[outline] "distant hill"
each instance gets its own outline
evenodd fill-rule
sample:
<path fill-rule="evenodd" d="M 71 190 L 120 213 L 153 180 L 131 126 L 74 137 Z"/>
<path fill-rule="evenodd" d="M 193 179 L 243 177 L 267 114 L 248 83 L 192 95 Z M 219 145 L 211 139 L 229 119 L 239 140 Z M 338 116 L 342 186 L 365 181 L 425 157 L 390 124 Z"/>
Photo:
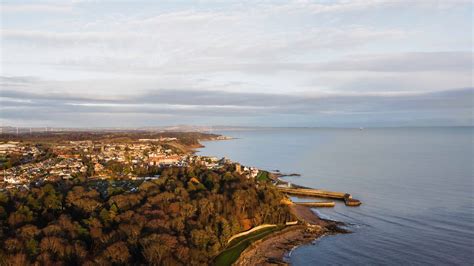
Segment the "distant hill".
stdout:
<path fill-rule="evenodd" d="M 234 126 L 227 126 L 223 125 L 211 126 L 187 125 L 174 125 L 170 126 L 157 126 L 129 128 L 121 127 L 96 127 L 84 128 L 62 127 L 20 127 L 4 126 L 0 127 L 0 134 L 4 133 L 9 134 L 21 134 L 25 133 L 46 132 L 72 132 L 70 131 L 79 132 L 125 132 L 134 131 L 157 132 L 210 132 L 217 131 L 240 130 L 257 130 L 270 129 L 273 127 L 256 127 Z"/>

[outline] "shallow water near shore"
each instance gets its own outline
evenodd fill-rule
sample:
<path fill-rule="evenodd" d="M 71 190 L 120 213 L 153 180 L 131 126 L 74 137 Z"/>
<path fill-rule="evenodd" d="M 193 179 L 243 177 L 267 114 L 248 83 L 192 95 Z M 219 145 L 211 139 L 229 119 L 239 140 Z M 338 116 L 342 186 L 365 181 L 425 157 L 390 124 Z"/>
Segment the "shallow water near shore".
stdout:
<path fill-rule="evenodd" d="M 300 177 L 288 177 L 284 179 L 297 184 L 317 188 L 351 193 L 356 198 L 362 201 L 363 206 L 350 208 L 339 202 L 332 208 L 320 208 L 315 211 L 325 218 L 346 222 L 354 233 L 350 234 L 327 236 L 310 245 L 298 247 L 291 254 L 290 260 L 293 265 L 314 265 L 355 264 L 359 265 L 388 264 L 394 265 L 405 264 L 443 264 L 472 265 L 474 261 L 473 176 L 474 155 L 473 128 L 386 128 L 382 129 L 287 129 L 214 132 L 237 138 L 233 140 L 205 142 L 206 147 L 200 150 L 200 155 L 224 156 L 247 165 L 269 170 L 277 169 L 284 173 L 301 173 Z"/>

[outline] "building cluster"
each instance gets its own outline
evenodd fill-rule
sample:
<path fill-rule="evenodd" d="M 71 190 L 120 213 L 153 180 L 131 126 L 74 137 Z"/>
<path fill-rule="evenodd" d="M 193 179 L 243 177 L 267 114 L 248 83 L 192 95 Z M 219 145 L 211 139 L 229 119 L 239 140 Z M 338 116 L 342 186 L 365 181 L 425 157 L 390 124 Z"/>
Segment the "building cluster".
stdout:
<path fill-rule="evenodd" d="M 89 141 L 80 141 L 70 142 L 70 146 L 58 146 L 55 150 L 59 157 L 69 158 L 81 156 L 90 160 L 94 170 L 94 177 L 101 178 L 108 178 L 114 175 L 106 166 L 110 163 L 120 163 L 130 170 L 128 177 L 134 177 L 132 171 L 138 168 L 147 168 L 150 166 L 166 166 L 173 165 L 182 166 L 183 162 L 183 156 L 177 154 L 171 149 L 166 149 L 161 145 L 156 143 L 155 139 L 146 140 L 140 139 L 138 143 L 100 143 Z M 163 141 L 169 141 L 169 137 L 163 140 L 157 139 Z"/>
<path fill-rule="evenodd" d="M 10 141 L 6 142 L 0 142 L 0 156 L 5 156 L 5 155 L 14 153 L 23 156 L 37 156 L 40 152 L 40 151 L 36 146 L 30 145 L 21 145 L 20 142 Z"/>
<path fill-rule="evenodd" d="M 6 169 L 2 171 L 3 182 L 5 187 L 28 184 L 32 181 L 52 181 L 60 179 L 71 179 L 75 175 L 86 172 L 87 168 L 81 161 L 81 159 L 72 159 L 50 158 L 40 162 L 24 164 Z"/>
<path fill-rule="evenodd" d="M 169 148 L 164 148 L 163 142 L 169 141 L 170 137 L 165 139 L 141 139 L 137 142 L 104 143 L 89 141 L 74 141 L 57 143 L 51 147 L 53 156 L 39 160 L 34 160 L 41 152 L 37 147 L 17 142 L 0 143 L 0 155 L 4 159 L 13 156 L 30 156 L 32 160 L 10 167 L 3 166 L 0 181 L 0 187 L 26 186 L 33 182 L 51 181 L 61 179 L 69 179 L 79 176 L 86 176 L 90 178 L 104 179 L 113 178 L 123 178 L 138 179 L 137 169 L 142 169 L 146 172 L 151 167 L 177 166 L 182 167 L 189 165 L 200 165 L 212 169 L 217 169 L 229 164 L 235 164 L 235 171 L 250 178 L 255 178 L 260 171 L 256 168 L 242 166 L 225 158 L 220 159 L 215 157 L 182 154 Z M 114 165 L 120 165 L 125 171 L 120 173 L 114 172 Z"/>
<path fill-rule="evenodd" d="M 256 178 L 260 170 L 258 168 L 254 167 L 243 166 L 238 163 L 233 162 L 230 160 L 224 157 L 220 159 L 216 157 L 204 156 L 194 156 L 189 158 L 189 163 L 191 163 L 205 166 L 210 169 L 217 169 L 222 167 L 225 165 L 232 164 L 235 166 L 235 170 L 237 173 L 245 175 L 248 178 Z"/>
<path fill-rule="evenodd" d="M 140 141 L 137 143 L 102 143 L 90 141 L 74 141 L 59 143 L 51 147 L 52 151 L 52 158 L 42 158 L 42 160 L 35 160 L 42 153 L 37 147 L 17 142 L 0 143 L 0 155 L 2 166 L 0 182 L 0 187 L 7 187 L 28 185 L 33 181 L 44 181 L 62 179 L 70 179 L 76 176 L 85 175 L 88 171 L 92 178 L 109 178 L 114 177 L 114 173 L 106 166 L 112 162 L 117 163 L 129 169 L 128 176 L 132 178 L 135 176 L 132 173 L 134 169 L 139 167 L 146 168 L 150 166 L 179 165 L 183 165 L 183 157 L 175 153 L 170 149 L 164 149 L 161 145 L 157 144 L 153 141 Z M 11 165 L 11 158 L 17 158 L 15 165 Z M 28 160 L 21 158 L 27 158 L 24 156 L 28 156 Z"/>
<path fill-rule="evenodd" d="M 164 142 L 175 141 L 178 139 L 174 137 L 159 137 L 161 138 L 153 139 L 139 139 L 140 142 Z"/>

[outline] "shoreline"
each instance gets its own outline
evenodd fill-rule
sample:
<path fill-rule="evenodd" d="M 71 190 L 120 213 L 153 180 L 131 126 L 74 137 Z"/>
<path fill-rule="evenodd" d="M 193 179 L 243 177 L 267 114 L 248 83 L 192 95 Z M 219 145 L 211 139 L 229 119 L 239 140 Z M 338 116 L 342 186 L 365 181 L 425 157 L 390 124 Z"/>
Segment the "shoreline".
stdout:
<path fill-rule="evenodd" d="M 321 218 L 311 210 L 312 206 L 300 205 L 291 202 L 290 211 L 298 220 L 298 224 L 288 226 L 279 231 L 272 233 L 267 236 L 252 243 L 246 248 L 242 252 L 237 260 L 232 265 L 244 266 L 249 265 L 289 265 L 291 256 L 291 252 L 300 246 L 308 244 L 326 235 L 330 235 L 344 233 L 351 233 L 349 230 L 339 227 L 345 225 L 343 222 L 329 220 Z M 300 174 L 292 173 L 288 174 L 282 173 L 278 170 L 268 171 L 270 179 L 277 184 L 288 184 L 288 181 L 283 180 L 282 177 L 289 176 L 300 176 Z M 203 141 L 231 140 L 235 138 L 231 137 L 224 137 Z M 307 188 L 303 186 L 292 184 L 295 188 Z M 200 149 L 205 147 L 200 140 Z M 193 154 L 199 151 L 195 148 Z"/>
<path fill-rule="evenodd" d="M 238 259 L 233 265 L 243 266 L 246 265 L 288 265 L 293 250 L 300 246 L 308 244 L 326 235 L 345 233 L 350 233 L 350 231 L 339 227 L 343 222 L 333 221 L 322 219 L 311 211 L 310 207 L 304 206 L 292 205 L 292 210 L 303 223 L 297 225 L 289 226 L 279 231 L 269 235 L 253 243 L 242 252 Z"/>

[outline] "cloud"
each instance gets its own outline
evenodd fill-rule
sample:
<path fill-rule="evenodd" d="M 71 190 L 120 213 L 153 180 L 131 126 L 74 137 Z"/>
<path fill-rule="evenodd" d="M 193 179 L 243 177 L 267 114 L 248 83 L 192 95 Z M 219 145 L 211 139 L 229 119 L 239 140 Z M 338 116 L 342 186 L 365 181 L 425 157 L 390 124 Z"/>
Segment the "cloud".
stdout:
<path fill-rule="evenodd" d="M 306 31 L 283 34 L 279 33 L 253 32 L 237 33 L 219 25 L 218 28 L 205 28 L 201 30 L 191 27 L 180 32 L 175 26 L 161 31 L 156 27 L 154 33 L 123 31 L 95 32 L 55 32 L 12 30 L 4 30 L 0 32 L 6 42 L 19 42 L 15 49 L 25 51 L 20 54 L 5 54 L 5 61 L 12 64 L 20 59 L 31 60 L 27 53 L 55 50 L 54 56 L 50 56 L 38 63 L 65 67 L 72 67 L 94 71 L 153 73 L 157 71 L 169 73 L 195 73 L 233 71 L 272 72 L 279 69 L 297 70 L 307 68 L 319 68 L 315 63 L 298 63 L 300 56 L 315 53 L 319 51 L 339 51 L 365 45 L 373 41 L 404 38 L 405 33 L 397 30 L 378 30 L 359 27 L 314 29 Z M 192 42 L 183 42 L 184 39 L 195 40 Z M 34 43 L 35 47 L 30 47 L 28 43 Z"/>
<path fill-rule="evenodd" d="M 406 72 L 429 71 L 469 71 L 473 70 L 473 64 L 474 55 L 472 52 L 452 51 L 444 52 L 415 52 L 392 54 L 373 54 L 357 55 L 341 60 L 321 64 L 315 68 L 319 70 L 340 71 L 361 71 L 384 72 Z"/>
<path fill-rule="evenodd" d="M 472 52 L 458 51 L 438 51 L 436 52 L 417 52 L 382 54 L 349 54 L 340 59 L 320 62 L 285 62 L 273 61 L 249 63 L 222 65 L 220 69 L 227 70 L 237 70 L 244 71 L 246 70 L 254 72 L 259 71 L 265 72 L 286 71 L 331 72 L 336 71 L 345 72 L 349 71 L 354 72 L 415 72 L 438 71 L 448 72 L 467 71 L 473 71 L 473 65 L 474 55 Z M 217 67 L 211 71 L 218 71 Z"/>
<path fill-rule="evenodd" d="M 93 95 L 81 95 L 54 93 L 42 93 L 26 92 L 18 89 L 2 90 L 0 97 L 2 119 L 10 121 L 43 121 L 49 117 L 55 117 L 54 122 L 58 125 L 67 124 L 72 115 L 77 126 L 90 125 L 89 117 L 93 115 L 100 119 L 104 117 L 129 117 L 129 123 L 139 123 L 143 126 L 149 126 L 156 125 L 156 121 L 142 118 L 147 117 L 172 117 L 179 120 L 197 118 L 207 121 L 216 121 L 223 123 L 237 119 L 246 119 L 252 121 L 265 118 L 271 121 L 277 121 L 278 117 L 287 116 L 304 117 L 305 123 L 310 123 L 310 118 L 316 116 L 322 119 L 348 117 L 367 117 L 385 115 L 395 116 L 401 121 L 423 113 L 426 119 L 436 119 L 439 115 L 428 115 L 440 112 L 453 123 L 472 124 L 473 98 L 474 88 L 467 88 L 432 92 L 416 93 L 412 92 L 400 93 L 338 93 L 315 95 L 301 94 L 247 93 L 212 90 L 180 90 L 160 89 L 103 99 L 97 97 Z M 30 84 L 34 86 L 35 82 Z"/>
<path fill-rule="evenodd" d="M 132 33 L 125 34 L 116 32 L 55 32 L 42 31 L 20 30 L 1 30 L 0 34 L 5 40 L 29 42 L 51 46 L 80 45 L 85 45 L 100 42 L 109 42 L 126 41 L 140 36 Z"/>
<path fill-rule="evenodd" d="M 409 6 L 411 8 L 434 9 L 449 9 L 458 6 L 465 6 L 471 3 L 469 0 L 445 1 L 436 2 L 424 1 L 400 0 L 395 1 L 391 0 L 352 0 L 350 1 L 341 0 L 337 1 L 292 1 L 274 6 L 272 10 L 275 12 L 288 13 L 294 13 L 309 12 L 315 14 L 327 14 L 357 12 L 363 11 L 367 12 L 368 10 Z"/>
<path fill-rule="evenodd" d="M 73 5 L 68 3 L 64 4 L 41 3 L 37 4 L 6 4 L 2 3 L 1 10 L 1 12 L 10 13 L 27 12 L 32 13 L 39 12 L 64 13 L 68 13 L 72 11 L 73 9 Z"/>
<path fill-rule="evenodd" d="M 382 41 L 405 39 L 409 33 L 399 29 L 391 28 L 378 29 L 372 26 L 352 25 L 319 27 L 310 25 L 301 27 L 298 15 L 278 14 L 262 6 L 249 8 L 198 10 L 189 9 L 163 12 L 147 16 L 125 16 L 115 15 L 92 20 L 85 24 L 68 22 L 69 27 L 53 27 L 37 29 L 5 28 L 0 32 L 4 45 L 4 62 L 12 65 L 20 63 L 39 64 L 53 64 L 59 67 L 72 67 L 93 71 L 132 72 L 163 71 L 172 72 L 233 71 L 233 66 L 262 63 L 270 61 L 287 61 L 311 54 L 349 50 Z M 264 25 L 278 25 L 269 27 Z"/>
<path fill-rule="evenodd" d="M 465 32 L 471 19 L 467 14 L 472 4 L 468 1 L 431 2 L 421 1 L 310 1 L 221 3 L 201 2 L 195 6 L 170 3 L 165 5 L 148 2 L 118 4 L 112 1 L 39 2 L 35 4 L 4 4 L 5 17 L 1 32 L 2 44 L 1 53 L 2 75 L 9 76 L 0 80 L 1 120 L 10 123 L 33 120 L 58 124 L 76 120 L 81 124 L 94 117 L 107 121 L 123 121 L 152 124 L 154 116 L 182 121 L 220 121 L 232 123 L 292 123 L 296 121 L 313 125 L 315 119 L 330 124 L 330 120 L 352 122 L 355 117 L 372 121 L 400 121 L 415 117 L 429 121 L 449 121 L 460 124 L 470 124 L 467 112 L 472 110 L 468 103 L 472 89 L 457 90 L 472 87 L 472 44 Z"/>

